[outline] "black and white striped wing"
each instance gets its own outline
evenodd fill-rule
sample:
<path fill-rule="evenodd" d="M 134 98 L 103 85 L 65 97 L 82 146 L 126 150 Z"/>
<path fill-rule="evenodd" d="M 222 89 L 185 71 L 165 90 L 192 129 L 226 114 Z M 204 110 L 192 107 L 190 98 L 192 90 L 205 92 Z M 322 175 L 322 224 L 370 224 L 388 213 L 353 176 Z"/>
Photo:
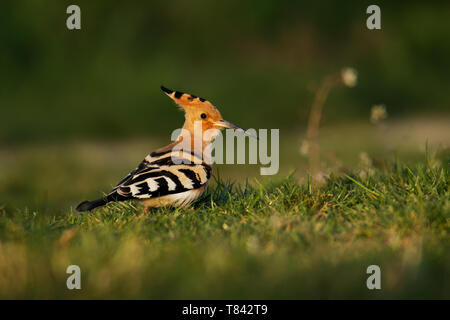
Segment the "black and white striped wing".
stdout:
<path fill-rule="evenodd" d="M 144 199 L 155 198 L 167 195 L 179 193 L 200 188 L 206 185 L 209 180 L 211 172 L 211 167 L 206 164 L 178 164 L 158 165 L 150 163 L 144 163 L 121 181 L 111 194 L 115 194 L 117 198 L 122 200 L 129 199 Z"/>

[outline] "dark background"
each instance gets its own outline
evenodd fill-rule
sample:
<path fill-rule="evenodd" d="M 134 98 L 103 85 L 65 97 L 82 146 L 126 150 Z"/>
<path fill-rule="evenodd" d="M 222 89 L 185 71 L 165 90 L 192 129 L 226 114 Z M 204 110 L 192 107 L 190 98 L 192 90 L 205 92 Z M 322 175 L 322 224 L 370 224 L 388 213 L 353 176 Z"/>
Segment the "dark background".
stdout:
<path fill-rule="evenodd" d="M 358 84 L 353 88 L 339 86 L 333 89 L 324 105 L 319 137 L 321 152 L 320 167 L 327 173 L 356 168 L 366 158 L 376 164 L 398 155 L 404 160 L 422 159 L 426 141 L 431 146 L 450 145 L 449 115 L 450 61 L 450 2 L 376 2 L 381 8 L 381 30 L 368 30 L 366 25 L 368 1 L 337 2 L 333 1 L 125 1 L 15 1 L 0 1 L 0 207 L 38 210 L 42 212 L 65 213 L 83 200 L 96 198 L 107 192 L 151 151 L 170 143 L 170 133 L 183 124 L 183 115 L 160 89 L 160 85 L 209 99 L 218 107 L 225 119 L 245 128 L 280 128 L 280 174 L 267 178 L 282 178 L 293 172 L 302 179 L 308 171 L 308 155 L 300 153 L 312 102 L 323 78 L 350 66 L 358 71 Z M 262 179 L 258 166 L 234 165 L 216 165 L 214 175 L 240 183 L 251 178 Z M 81 7 L 81 30 L 68 30 L 66 9 L 72 3 Z M 370 123 L 371 107 L 377 104 L 385 104 L 388 116 L 382 127 Z"/>
<path fill-rule="evenodd" d="M 156 135 L 165 137 L 182 123 L 182 117 L 160 91 L 160 85 L 205 97 L 218 106 L 225 118 L 244 127 L 263 128 L 298 129 L 305 125 L 314 90 L 323 76 L 340 71 L 341 67 L 350 66 L 358 71 L 359 79 L 357 88 L 332 92 L 332 102 L 324 112 L 324 123 L 366 118 L 372 104 L 387 104 L 390 117 L 449 113 L 450 61 L 450 2 L 334 1 L 148 1 L 1 1 L 0 8 L 0 144 L 5 145 L 27 142 L 93 138 L 121 139 Z M 72 32 L 66 28 L 66 9 L 69 4 L 78 4 L 81 9 L 82 30 Z M 366 9 L 371 3 L 381 6 L 382 31 L 366 29 Z"/>
<path fill-rule="evenodd" d="M 0 0 L 0 298 L 136 299 L 217 299 L 422 298 L 450 298 L 450 233 L 448 179 L 450 152 L 450 1 L 226 1 Z M 245 128 L 280 128 L 280 170 L 275 176 L 260 176 L 260 165 L 216 164 L 206 196 L 188 209 L 165 208 L 146 215 L 137 201 L 113 204 L 86 214 L 77 214 L 74 208 L 82 201 L 100 198 L 141 162 L 148 153 L 169 143 L 172 131 L 183 124 L 183 115 L 158 87 L 162 85 L 212 100 L 226 119 Z M 356 87 L 335 86 L 325 101 L 318 133 L 316 158 L 304 147 L 309 111 L 324 77 L 338 75 L 347 66 L 359 72 Z M 82 291 L 66 290 L 67 266 L 75 263 L 82 268 Z M 367 266 L 375 264 L 382 268 L 382 290 L 366 290 Z M 81 31 L 66 29 L 66 8 L 72 4 L 81 6 Z M 367 7 L 374 4 L 381 6 L 382 30 L 366 29 Z M 371 122 L 372 107 L 384 103 L 388 118 Z M 331 177 L 323 186 L 317 177 Z M 241 191 L 247 179 L 251 191 Z M 316 165 L 318 175 L 308 175 Z M 219 176 L 226 185 L 215 182 Z"/>

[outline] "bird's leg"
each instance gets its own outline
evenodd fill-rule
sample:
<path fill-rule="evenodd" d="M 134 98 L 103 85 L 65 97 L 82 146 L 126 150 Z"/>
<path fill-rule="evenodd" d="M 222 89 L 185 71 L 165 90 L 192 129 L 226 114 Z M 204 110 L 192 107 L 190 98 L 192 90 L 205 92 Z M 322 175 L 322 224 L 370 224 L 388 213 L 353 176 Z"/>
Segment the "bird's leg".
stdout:
<path fill-rule="evenodd" d="M 144 213 L 149 215 L 156 214 L 160 208 L 156 206 L 152 205 L 144 205 Z"/>
<path fill-rule="evenodd" d="M 150 206 L 144 205 L 144 213 L 149 214 L 151 213 L 151 210 L 152 206 Z"/>

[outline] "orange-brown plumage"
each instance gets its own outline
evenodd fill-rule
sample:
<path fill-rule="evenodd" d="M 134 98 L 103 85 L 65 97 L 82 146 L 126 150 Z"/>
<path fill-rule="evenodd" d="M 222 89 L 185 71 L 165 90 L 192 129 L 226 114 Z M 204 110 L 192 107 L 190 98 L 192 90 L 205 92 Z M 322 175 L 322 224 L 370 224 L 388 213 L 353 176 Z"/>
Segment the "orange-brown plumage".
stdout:
<path fill-rule="evenodd" d="M 171 90 L 161 86 L 161 89 L 185 111 L 185 121 L 182 129 L 188 136 L 181 134 L 176 141 L 169 145 L 149 154 L 136 169 L 123 179 L 119 183 L 106 197 L 96 200 L 83 202 L 77 207 L 78 211 L 91 210 L 112 201 L 120 201 L 132 199 L 140 199 L 146 208 L 170 205 L 175 206 L 185 206 L 196 200 L 205 190 L 210 178 L 211 172 L 210 159 L 205 159 L 205 150 L 214 139 L 222 128 L 242 129 L 223 119 L 219 111 L 208 100 L 191 95 Z M 201 139 L 200 150 L 196 143 L 195 139 Z M 181 159 L 188 162 L 176 163 L 173 159 Z"/>
<path fill-rule="evenodd" d="M 220 113 L 208 100 L 185 93 L 170 90 L 164 87 L 161 87 L 163 91 L 185 111 L 185 122 L 182 129 L 188 130 L 193 136 L 194 132 L 194 127 L 195 121 L 201 121 L 202 127 L 202 133 L 211 129 L 220 129 L 224 127 L 223 119 Z M 206 117 L 202 119 L 202 114 L 206 115 Z"/>

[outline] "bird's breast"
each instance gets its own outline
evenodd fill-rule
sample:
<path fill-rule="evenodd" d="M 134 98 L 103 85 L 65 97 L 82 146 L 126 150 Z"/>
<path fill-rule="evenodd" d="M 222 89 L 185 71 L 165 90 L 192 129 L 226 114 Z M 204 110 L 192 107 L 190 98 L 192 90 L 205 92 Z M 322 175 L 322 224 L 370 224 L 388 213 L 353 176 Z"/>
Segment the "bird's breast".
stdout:
<path fill-rule="evenodd" d="M 207 184 L 206 184 L 201 187 L 196 189 L 186 191 L 178 193 L 171 194 L 155 198 L 145 199 L 141 200 L 144 205 L 145 209 L 152 207 L 162 207 L 167 206 L 182 207 L 186 207 L 188 206 L 202 195 L 206 188 Z"/>

